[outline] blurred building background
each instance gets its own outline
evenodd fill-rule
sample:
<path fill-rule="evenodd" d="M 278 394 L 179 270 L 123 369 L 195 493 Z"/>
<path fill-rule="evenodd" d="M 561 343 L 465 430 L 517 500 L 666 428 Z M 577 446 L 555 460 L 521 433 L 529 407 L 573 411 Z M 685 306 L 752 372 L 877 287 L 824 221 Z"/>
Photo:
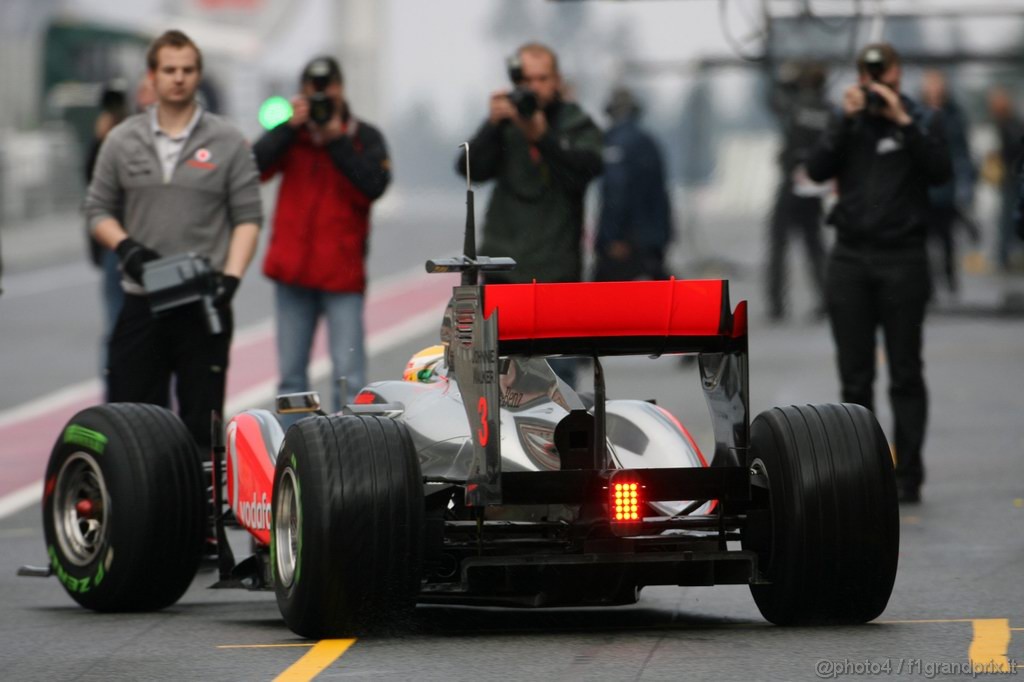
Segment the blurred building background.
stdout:
<path fill-rule="evenodd" d="M 678 248 L 688 258 L 710 258 L 728 247 L 715 240 L 718 221 L 747 221 L 757 239 L 776 184 L 776 125 L 768 106 L 768 94 L 788 60 L 814 57 L 830 67 L 829 89 L 834 99 L 854 75 L 851 65 L 855 51 L 871 39 L 891 40 L 906 57 L 905 91 L 915 96 L 923 67 L 942 68 L 968 117 L 978 165 L 997 142 L 986 109 L 986 92 L 996 84 L 1007 87 L 1020 107 L 1024 89 L 1024 3 L 1015 0 L 958 2 L 939 0 L 636 0 L 134 0 L 3 0 L 0 4 L 0 229 L 12 229 L 42 215 L 73 212 L 84 192 L 81 162 L 103 84 L 118 77 L 131 84 L 143 74 L 145 45 L 155 35 L 172 26 L 186 30 L 204 50 L 207 65 L 205 95 L 211 107 L 230 117 L 250 136 L 258 136 L 257 110 L 265 97 L 294 94 L 301 65 L 318 52 L 341 57 L 348 95 L 357 113 L 381 125 L 391 144 L 397 180 L 387 200 L 393 204 L 449 194 L 458 185 L 451 168 L 456 144 L 469 137 L 485 113 L 488 92 L 507 85 L 502 58 L 527 39 L 539 39 L 556 47 L 574 96 L 602 123 L 605 98 L 614 86 L 628 84 L 646 105 L 646 122 L 661 142 L 669 161 L 680 237 Z M 980 191 L 977 209 L 980 222 L 994 221 L 995 190 Z"/>

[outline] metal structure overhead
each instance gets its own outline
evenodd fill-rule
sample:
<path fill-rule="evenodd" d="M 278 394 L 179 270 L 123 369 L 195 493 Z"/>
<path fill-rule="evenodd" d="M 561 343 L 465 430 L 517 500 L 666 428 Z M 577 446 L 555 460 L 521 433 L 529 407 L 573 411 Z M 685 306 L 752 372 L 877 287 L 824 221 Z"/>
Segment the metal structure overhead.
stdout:
<path fill-rule="evenodd" d="M 827 66 L 848 65 L 857 47 L 863 43 L 882 39 L 887 26 L 918 24 L 922 22 L 944 22 L 958 28 L 963 21 L 993 19 L 1021 20 L 1024 29 L 1024 4 L 1018 0 L 991 0 L 987 2 L 961 2 L 906 0 L 761 0 L 754 2 L 739 0 L 662 0 L 679 2 L 713 4 L 717 7 L 720 30 L 733 55 L 706 55 L 697 60 L 664 60 L 628 59 L 623 63 L 624 72 L 634 75 L 647 76 L 759 65 L 769 70 L 781 62 L 810 56 Z M 901 50 L 904 63 L 933 67 L 972 63 L 1003 66 L 1024 65 L 1024 53 L 1007 47 L 965 48 L 956 46 L 940 51 L 908 45 Z M 551 0 L 555 2 L 578 2 L 591 1 L 628 3 L 640 0 Z"/>
<path fill-rule="evenodd" d="M 721 33 L 734 53 L 735 57 L 709 57 L 701 60 L 701 66 L 711 68 L 737 65 L 741 62 L 772 62 L 797 56 L 799 50 L 808 47 L 801 43 L 796 49 L 784 39 L 792 35 L 779 35 L 781 27 L 797 25 L 806 30 L 815 30 L 831 37 L 829 49 L 814 56 L 825 63 L 848 63 L 853 43 L 880 39 L 886 22 L 946 20 L 950 21 L 992 18 L 1024 18 L 1024 4 L 1017 0 L 993 0 L 969 3 L 940 0 L 925 3 L 918 0 L 761 0 L 754 2 L 739 0 L 662 0 L 689 3 L 717 4 Z M 969 62 L 1014 65 L 1024 63 L 1024 55 L 1008 52 L 956 50 L 938 54 L 933 51 L 915 53 L 912 49 L 904 52 L 904 61 L 925 65 L 946 65 Z M 670 62 L 633 61 L 626 64 L 628 71 L 645 74 L 694 69 L 693 65 Z M 555 2 L 574 2 L 593 1 L 626 3 L 640 0 L 551 0 Z M 841 54 L 834 53 L 837 47 L 843 50 Z"/>

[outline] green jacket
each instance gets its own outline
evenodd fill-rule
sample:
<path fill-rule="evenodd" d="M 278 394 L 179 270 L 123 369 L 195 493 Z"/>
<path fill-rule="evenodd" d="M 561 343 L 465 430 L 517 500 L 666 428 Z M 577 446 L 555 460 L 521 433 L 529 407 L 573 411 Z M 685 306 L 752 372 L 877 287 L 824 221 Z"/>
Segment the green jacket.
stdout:
<path fill-rule="evenodd" d="M 583 221 L 583 198 L 588 183 L 601 172 L 602 134 L 591 119 L 575 103 L 557 102 L 546 109 L 549 131 L 534 145 L 530 145 L 517 127 L 508 122 L 495 126 L 486 121 L 470 143 L 470 168 L 473 182 L 496 180 L 485 219 L 480 255 L 513 257 L 518 266 L 510 273 L 494 273 L 487 276 L 488 282 L 558 282 L 577 281 L 582 278 L 581 246 Z M 459 173 L 465 175 L 464 158 L 460 155 L 456 165 Z"/>

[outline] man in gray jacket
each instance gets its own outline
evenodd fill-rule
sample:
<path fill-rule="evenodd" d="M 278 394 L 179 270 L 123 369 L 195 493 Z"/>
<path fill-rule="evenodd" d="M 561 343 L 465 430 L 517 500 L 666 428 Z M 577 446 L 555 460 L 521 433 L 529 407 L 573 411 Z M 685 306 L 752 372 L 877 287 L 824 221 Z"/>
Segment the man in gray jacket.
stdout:
<path fill-rule="evenodd" d="M 100 151 L 84 208 L 91 231 L 97 241 L 118 253 L 126 299 L 109 341 L 106 396 L 109 402 L 142 402 L 169 406 L 171 379 L 173 375 L 181 417 L 201 448 L 210 446 L 210 410 L 223 411 L 228 355 L 233 325 L 230 302 L 255 251 L 262 217 L 257 170 L 250 149 L 241 133 L 223 119 L 202 109 L 195 98 L 202 71 L 202 56 L 195 44 L 181 31 L 168 31 L 153 42 L 147 55 L 148 76 L 154 85 L 158 103 L 145 112 L 132 116 L 111 131 Z M 198 304 L 179 307 L 154 319 L 141 283 L 144 262 L 189 251 L 207 258 L 219 275 L 216 305 L 221 321 L 222 333 L 210 334 L 203 310 Z"/>

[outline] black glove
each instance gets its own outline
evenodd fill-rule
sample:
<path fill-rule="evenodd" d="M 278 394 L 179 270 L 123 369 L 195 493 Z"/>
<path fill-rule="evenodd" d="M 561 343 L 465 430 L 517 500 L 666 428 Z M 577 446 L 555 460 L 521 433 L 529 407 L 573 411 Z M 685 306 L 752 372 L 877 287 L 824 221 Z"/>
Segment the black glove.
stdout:
<path fill-rule="evenodd" d="M 217 290 L 214 299 L 214 305 L 218 308 L 223 309 L 229 307 L 232 300 L 240 284 L 240 278 L 231 275 L 223 274 L 219 276 Z"/>
<path fill-rule="evenodd" d="M 160 254 L 142 245 L 130 238 L 126 238 L 119 243 L 115 249 L 123 273 L 138 284 L 142 284 L 143 265 L 147 262 L 159 259 Z"/>

